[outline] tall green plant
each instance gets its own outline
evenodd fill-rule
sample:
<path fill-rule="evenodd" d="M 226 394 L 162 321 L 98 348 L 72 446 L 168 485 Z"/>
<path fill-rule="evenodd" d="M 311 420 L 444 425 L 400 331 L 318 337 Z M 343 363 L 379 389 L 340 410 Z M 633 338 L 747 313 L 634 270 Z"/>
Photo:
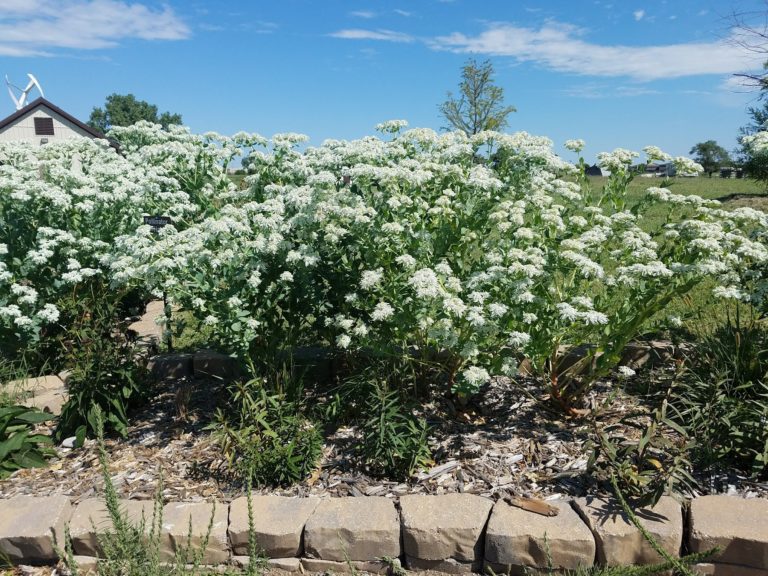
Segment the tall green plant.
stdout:
<path fill-rule="evenodd" d="M 323 440 L 320 431 L 300 413 L 295 403 L 287 401 L 283 395 L 268 392 L 262 379 L 255 379 L 245 382 L 237 382 L 231 388 L 228 409 L 217 409 L 212 422 L 208 427 L 212 432 L 231 468 L 247 482 L 260 486 L 282 486 L 294 484 L 306 478 L 315 468 L 321 454 Z"/>
<path fill-rule="evenodd" d="M 78 298 L 74 298 L 70 303 L 72 313 L 76 318 L 70 331 L 62 336 L 61 344 L 66 351 L 66 365 L 70 372 L 68 383 L 68 399 L 63 407 L 56 433 L 59 439 L 75 434 L 80 438 L 95 435 L 97 430 L 95 407 L 101 409 L 106 427 L 124 436 L 127 432 L 129 407 L 145 396 L 147 388 L 146 370 L 136 358 L 133 344 L 126 339 L 124 329 L 117 314 L 119 299 L 109 287 L 97 280 L 82 286 Z"/>
<path fill-rule="evenodd" d="M 674 415 L 677 422 L 688 430 L 695 443 L 693 447 L 694 457 L 706 467 L 719 467 L 727 463 L 735 465 L 756 477 L 768 473 L 768 331 L 762 321 L 744 314 L 737 308 L 737 313 L 723 325 L 704 337 L 698 344 L 691 365 L 673 399 Z"/>
<path fill-rule="evenodd" d="M 201 566 L 212 531 L 215 514 L 215 507 L 211 514 L 206 531 L 199 547 L 193 547 L 191 517 L 186 538 L 181 547 L 177 548 L 172 562 L 162 562 L 160 553 L 163 536 L 163 490 L 162 473 L 156 488 L 151 519 L 143 516 L 137 521 L 130 520 L 123 509 L 109 469 L 109 459 L 104 442 L 104 415 L 98 405 L 93 408 L 93 418 L 97 443 L 99 464 L 104 484 L 104 498 L 109 524 L 106 530 L 100 528 L 97 532 L 97 538 L 101 553 L 97 567 L 98 576 L 174 576 L 208 574 L 211 570 Z M 75 576 L 80 572 L 72 552 L 68 528 L 65 532 L 65 549 L 59 553 Z"/>

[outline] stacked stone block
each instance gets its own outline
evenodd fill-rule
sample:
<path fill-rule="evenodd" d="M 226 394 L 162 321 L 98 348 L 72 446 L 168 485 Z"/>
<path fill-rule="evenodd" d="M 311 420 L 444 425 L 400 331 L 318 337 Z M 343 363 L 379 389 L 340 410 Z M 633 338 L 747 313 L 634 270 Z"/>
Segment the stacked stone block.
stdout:
<path fill-rule="evenodd" d="M 400 513 L 392 500 L 381 497 L 337 498 L 331 499 L 254 496 L 252 500 L 252 522 L 257 549 L 268 557 L 268 566 L 286 571 L 384 573 L 403 560 L 410 569 L 459 574 L 491 569 L 497 573 L 517 574 L 543 572 L 551 566 L 558 571 L 594 565 L 650 564 L 661 561 L 614 501 L 595 498 L 551 502 L 560 512 L 555 516 L 544 516 L 472 495 L 454 494 L 438 496 L 411 495 L 400 498 Z M 63 545 L 65 524 L 69 526 L 74 554 L 84 570 L 94 567 L 102 552 L 98 536 L 112 527 L 102 499 L 88 499 L 73 507 L 66 496 L 19 496 L 0 501 L 0 554 L 16 564 L 54 564 Z M 686 550 L 703 551 L 719 546 L 721 552 L 695 568 L 701 573 L 716 576 L 752 576 L 768 574 L 768 500 L 706 495 L 691 502 Z M 210 531 L 202 563 L 210 565 L 232 564 L 242 566 L 248 563 L 249 541 L 248 502 L 244 497 L 229 504 L 169 503 L 164 506 L 160 535 L 161 561 L 172 562 L 183 549 L 199 554 L 205 535 Z M 683 510 L 675 500 L 664 498 L 654 507 L 636 511 L 643 525 L 671 555 L 679 555 L 683 542 Z M 153 522 L 154 502 L 124 500 L 120 504 L 126 518 L 137 526 L 142 520 L 148 533 Z"/>

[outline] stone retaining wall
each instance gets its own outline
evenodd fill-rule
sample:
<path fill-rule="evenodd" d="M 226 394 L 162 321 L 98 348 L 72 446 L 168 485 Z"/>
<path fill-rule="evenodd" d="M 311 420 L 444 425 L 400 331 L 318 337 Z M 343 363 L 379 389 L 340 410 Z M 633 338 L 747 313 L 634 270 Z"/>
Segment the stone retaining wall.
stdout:
<path fill-rule="evenodd" d="M 491 569 L 497 573 L 522 574 L 525 569 L 547 569 L 548 556 L 554 569 L 568 569 L 596 565 L 648 564 L 662 560 L 611 500 L 592 498 L 553 502 L 561 510 L 557 516 L 547 517 L 473 495 L 452 494 L 440 496 L 411 495 L 402 497 L 398 505 L 388 498 L 376 497 L 324 499 L 253 496 L 252 503 L 256 541 L 272 567 L 286 571 L 349 572 L 351 568 L 376 573 L 385 572 L 396 558 L 407 568 L 461 574 Z M 768 499 L 745 499 L 727 496 L 706 496 L 694 499 L 686 509 L 667 496 L 654 507 L 636 512 L 645 528 L 658 539 L 663 548 L 674 555 L 720 546 L 721 553 L 696 567 L 703 573 L 719 576 L 768 575 Z M 60 542 L 68 524 L 74 552 L 83 568 L 94 567 L 100 551 L 96 532 L 110 528 L 102 500 L 84 500 L 74 507 L 67 496 L 20 496 L 0 501 L 0 554 L 16 564 L 54 564 L 57 560 L 53 536 Z M 172 561 L 176 552 L 186 545 L 191 521 L 191 545 L 199 547 L 213 516 L 204 562 L 210 565 L 247 565 L 248 538 L 247 498 L 240 498 L 230 503 L 169 503 L 164 506 L 161 540 L 162 560 Z M 145 517 L 149 529 L 153 505 L 152 501 L 123 501 L 124 512 L 133 522 Z"/>

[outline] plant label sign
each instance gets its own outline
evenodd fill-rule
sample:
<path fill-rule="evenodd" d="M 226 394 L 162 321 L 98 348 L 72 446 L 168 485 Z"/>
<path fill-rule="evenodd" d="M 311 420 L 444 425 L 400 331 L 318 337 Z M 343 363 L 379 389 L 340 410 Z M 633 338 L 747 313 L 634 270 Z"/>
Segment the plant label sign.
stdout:
<path fill-rule="evenodd" d="M 172 223 L 171 217 L 165 216 L 159 216 L 143 216 L 143 224 L 151 226 L 153 233 L 158 233 L 161 229 L 167 225 Z"/>

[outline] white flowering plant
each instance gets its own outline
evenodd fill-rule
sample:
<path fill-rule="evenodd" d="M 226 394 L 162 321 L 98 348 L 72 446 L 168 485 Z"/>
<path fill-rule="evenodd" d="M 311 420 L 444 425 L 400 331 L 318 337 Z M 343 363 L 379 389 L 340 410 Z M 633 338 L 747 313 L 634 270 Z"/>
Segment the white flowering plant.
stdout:
<path fill-rule="evenodd" d="M 190 312 L 226 350 L 258 370 L 298 344 L 324 345 L 356 357 L 384 356 L 432 366 L 450 389 L 465 395 L 478 391 L 493 375 L 513 375 L 523 357 L 546 383 L 551 400 L 569 410 L 595 380 L 615 367 L 625 343 L 640 333 L 669 303 L 705 281 L 716 286 L 715 296 L 752 298 L 759 270 L 768 256 L 755 231 L 767 229 L 763 214 L 747 209 L 723 211 L 716 202 L 674 194 L 666 188 L 650 188 L 642 202 L 629 206 L 626 195 L 637 153 L 620 149 L 599 156 L 599 163 L 611 173 L 602 190 L 592 191 L 582 157 L 575 165 L 554 154 L 551 140 L 522 133 L 440 134 L 394 121 L 379 126 L 386 138 L 368 137 L 353 142 L 332 140 L 300 150 L 307 137 L 298 134 L 199 136 L 177 126 L 167 131 L 146 123 L 113 131 L 122 152 L 88 141 L 38 148 L 4 145 L 0 149 L 0 288 L 0 329 L 5 340 L 40 333 L 40 326 L 56 321 L 56 302 L 80 282 L 94 274 L 118 289 L 165 291 L 172 302 Z M 226 173 L 229 165 L 240 154 L 249 158 L 245 187 L 236 187 Z M 659 229 L 644 230 L 644 214 L 665 205 L 669 216 Z M 567 369 L 561 359 L 568 348 L 589 344 L 588 356 Z M 140 220 L 145 215 L 170 215 L 173 223 L 155 233 Z M 644 151 L 650 160 L 668 157 L 651 146 Z M 682 170 L 697 169 L 689 160 L 676 159 Z M 568 150 L 581 151 L 583 141 L 568 141 Z"/>
<path fill-rule="evenodd" d="M 437 364 L 450 387 L 462 394 L 474 393 L 494 374 L 514 374 L 518 361 L 525 356 L 548 383 L 551 398 L 568 409 L 597 378 L 616 366 L 623 346 L 672 301 L 703 281 L 715 281 L 720 296 L 740 290 L 741 273 L 766 259 L 765 247 L 748 236 L 742 225 L 765 226 L 764 218 L 747 210 L 726 212 L 710 201 L 651 187 L 643 202 L 628 208 L 625 189 L 634 176 L 630 164 L 639 154 L 621 149 L 598 157 L 611 174 L 604 188 L 596 194 L 583 174 L 584 160 L 575 165 L 556 156 L 548 139 L 524 134 L 482 133 L 469 138 L 460 133 L 438 134 L 428 129 L 411 129 L 401 121 L 381 125 L 387 140 L 371 137 L 351 142 L 331 140 L 301 153 L 296 147 L 306 139 L 296 134 L 279 134 L 268 141 L 255 135 L 243 139 L 262 150 L 251 151 L 247 188 L 220 191 L 220 208 L 181 230 L 169 226 L 156 238 L 141 230 L 117 239 L 110 270 L 116 281 L 136 280 L 167 288 L 169 295 L 209 327 L 228 349 L 248 361 L 257 358 L 267 362 L 280 350 L 302 343 L 327 344 L 344 353 L 384 354 Z M 589 356 L 564 374 L 558 367 L 565 348 L 591 343 Z M 661 230 L 643 230 L 643 213 L 658 204 L 668 207 L 670 216 Z M 659 149 L 647 148 L 648 158 L 667 158 Z M 584 143 L 574 140 L 568 147 L 579 151 Z M 678 159 L 680 166 L 696 169 L 689 161 Z"/>
<path fill-rule="evenodd" d="M 0 340 L 5 354 L 12 355 L 14 350 L 22 350 L 38 341 L 42 335 L 60 323 L 62 300 L 75 296 L 79 282 L 104 274 L 100 259 L 110 251 L 110 241 L 115 235 L 130 231 L 141 218 L 141 206 L 133 200 L 140 195 L 145 176 L 131 163 L 116 154 L 105 141 L 79 140 L 39 147 L 15 143 L 0 144 Z"/>
<path fill-rule="evenodd" d="M 244 134 L 228 138 L 216 135 L 196 136 L 183 129 L 162 130 L 158 125 L 140 123 L 132 127 L 115 128 L 110 135 L 120 143 L 119 149 L 105 140 L 78 139 L 41 146 L 11 142 L 0 144 L 0 341 L 3 353 L 11 358 L 35 347 L 41 338 L 66 331 L 68 325 L 67 308 L 89 293 L 80 289 L 82 283 L 97 280 L 117 288 L 131 285 L 113 269 L 116 237 L 134 237 L 138 240 L 150 234 L 150 227 L 143 225 L 142 216 L 166 215 L 171 217 L 173 227 L 182 230 L 218 210 L 227 201 L 222 199 L 238 190 L 227 174 L 227 165 L 236 156 L 247 152 L 255 143 Z M 151 278 L 142 278 L 141 286 L 158 286 Z M 125 293 L 122 289 L 110 292 L 117 300 Z"/>

